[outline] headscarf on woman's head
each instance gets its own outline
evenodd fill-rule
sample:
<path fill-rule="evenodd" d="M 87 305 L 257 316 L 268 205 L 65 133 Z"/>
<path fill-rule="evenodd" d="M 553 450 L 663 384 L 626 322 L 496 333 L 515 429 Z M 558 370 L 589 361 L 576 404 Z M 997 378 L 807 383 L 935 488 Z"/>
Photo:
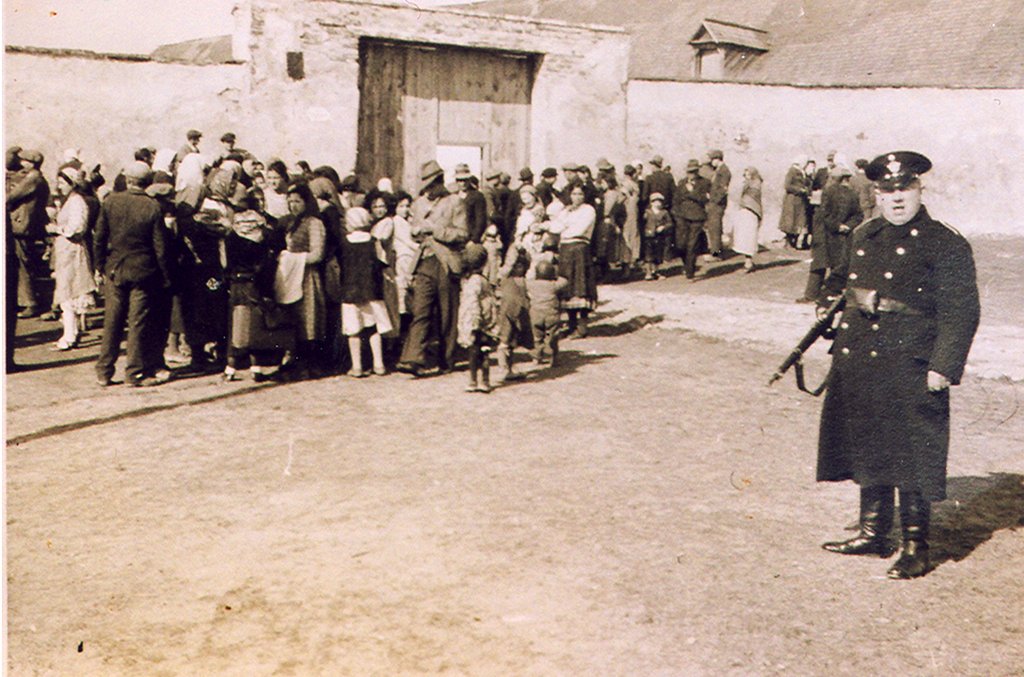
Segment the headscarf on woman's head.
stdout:
<path fill-rule="evenodd" d="M 745 171 L 748 175 L 747 180 L 750 186 L 759 186 L 764 182 L 757 168 L 752 166 L 750 166 L 745 169 Z"/>
<path fill-rule="evenodd" d="M 313 197 L 319 200 L 323 200 L 331 204 L 341 213 L 342 209 L 335 184 L 329 178 L 322 176 L 317 176 L 309 182 L 309 187 Z"/>
<path fill-rule="evenodd" d="M 195 153 L 189 153 L 182 159 L 177 168 L 177 174 L 175 188 L 179 194 L 186 190 L 198 190 L 202 188 L 205 167 L 208 165 L 205 159 L 201 154 Z"/>
<path fill-rule="evenodd" d="M 227 168 L 223 166 L 211 172 L 207 182 L 207 187 L 212 198 L 222 202 L 230 202 L 235 194 L 235 189 L 237 185 L 237 175 L 233 168 Z"/>
<path fill-rule="evenodd" d="M 71 186 L 73 190 L 83 190 L 86 186 L 86 174 L 84 170 L 72 163 L 68 163 L 61 166 L 58 172 L 58 177 L 63 179 Z"/>
<path fill-rule="evenodd" d="M 155 155 L 152 167 L 154 171 L 161 171 L 170 173 L 170 168 L 176 153 L 173 149 L 166 148 L 162 149 L 159 149 Z"/>

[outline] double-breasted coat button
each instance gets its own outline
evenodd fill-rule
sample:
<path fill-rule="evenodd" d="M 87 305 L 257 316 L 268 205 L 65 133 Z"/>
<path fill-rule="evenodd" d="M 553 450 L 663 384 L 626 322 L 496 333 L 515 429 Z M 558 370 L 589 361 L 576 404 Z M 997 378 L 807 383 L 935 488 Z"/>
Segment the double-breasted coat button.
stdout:
<path fill-rule="evenodd" d="M 910 230 L 910 235 L 913 237 L 917 237 L 919 233 L 919 231 L 915 228 Z"/>
<path fill-rule="evenodd" d="M 847 322 L 843 322 L 840 324 L 840 328 L 843 329 L 847 329 L 849 328 L 849 324 Z"/>
<path fill-rule="evenodd" d="M 843 355 L 847 355 L 850 353 L 850 349 L 848 347 L 844 347 L 841 351 Z"/>
<path fill-rule="evenodd" d="M 893 273 L 889 271 L 886 271 L 883 275 L 884 279 L 891 280 L 893 277 Z"/>
<path fill-rule="evenodd" d="M 850 273 L 848 277 L 849 277 L 850 280 L 856 280 L 858 277 L 859 276 L 855 273 Z"/>
<path fill-rule="evenodd" d="M 857 256 L 863 256 L 865 255 L 865 251 L 862 249 L 858 249 L 856 252 Z"/>
<path fill-rule="evenodd" d="M 905 254 L 906 252 L 905 248 L 899 246 L 896 250 L 896 254 L 901 256 Z"/>
<path fill-rule="evenodd" d="M 876 323 L 871 325 L 871 329 L 874 331 L 878 331 L 880 330 L 880 326 Z"/>
<path fill-rule="evenodd" d="M 878 355 L 877 351 L 872 350 L 869 354 L 873 358 L 877 357 Z"/>

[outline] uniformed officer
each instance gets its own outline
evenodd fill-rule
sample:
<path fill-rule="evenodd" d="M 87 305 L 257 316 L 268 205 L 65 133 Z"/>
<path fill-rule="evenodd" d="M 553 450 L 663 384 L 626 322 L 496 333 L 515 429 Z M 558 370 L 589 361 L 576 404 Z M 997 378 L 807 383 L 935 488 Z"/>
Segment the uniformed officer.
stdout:
<path fill-rule="evenodd" d="M 932 218 L 921 203 L 922 187 L 919 177 L 932 167 L 929 158 L 915 152 L 897 151 L 876 157 L 867 167 L 866 176 L 873 181 L 881 216 L 864 223 L 853 232 L 847 265 L 833 272 L 833 288 L 846 296 L 846 304 L 832 349 L 833 359 L 821 420 L 817 472 L 818 481 L 854 480 L 860 487 L 860 532 L 852 540 L 824 543 L 825 550 L 848 555 L 891 556 L 895 550 L 888 537 L 893 521 L 894 489 L 898 489 L 903 552 L 887 574 L 894 579 L 914 578 L 929 572 L 928 541 L 930 502 L 945 499 L 949 428 L 949 386 L 959 384 L 980 315 L 975 266 L 970 245 L 956 230 Z"/>

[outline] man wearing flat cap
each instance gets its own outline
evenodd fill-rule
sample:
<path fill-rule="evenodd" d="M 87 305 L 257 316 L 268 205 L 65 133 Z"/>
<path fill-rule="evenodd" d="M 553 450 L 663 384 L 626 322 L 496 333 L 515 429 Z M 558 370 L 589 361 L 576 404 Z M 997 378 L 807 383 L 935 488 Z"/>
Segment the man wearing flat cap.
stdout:
<path fill-rule="evenodd" d="M 420 376 L 427 376 L 454 368 L 457 333 L 457 319 L 462 267 L 461 251 L 468 238 L 464 205 L 458 196 L 450 194 L 444 185 L 444 171 L 436 161 L 432 160 L 421 166 L 419 195 L 410 207 L 411 235 L 420 244 L 413 261 L 412 299 L 411 306 L 412 320 L 400 359 L 399 369 Z M 439 327 L 439 355 L 428 355 L 428 343 L 433 326 Z"/>
<path fill-rule="evenodd" d="M 170 174 L 176 174 L 177 168 L 186 155 L 193 153 L 199 153 L 199 143 L 202 137 L 202 133 L 195 129 L 190 129 L 186 134 L 186 143 L 178 150 L 171 163 L 170 170 Z"/>
<path fill-rule="evenodd" d="M 972 248 L 956 230 L 932 218 L 922 203 L 921 175 L 930 170 L 931 162 L 918 152 L 896 151 L 876 157 L 864 172 L 874 183 L 881 214 L 853 230 L 847 262 L 832 272 L 828 285 L 846 300 L 832 348 L 833 361 L 821 417 L 817 471 L 817 481 L 853 481 L 860 486 L 859 534 L 849 540 L 825 543 L 824 549 L 840 554 L 890 557 L 895 550 L 888 536 L 894 520 L 894 493 L 898 493 L 902 540 L 901 556 L 887 572 L 893 580 L 920 577 L 930 570 L 928 547 L 931 502 L 946 498 L 946 471 L 950 426 L 949 389 L 960 382 L 981 313 Z"/>
<path fill-rule="evenodd" d="M 558 196 L 554 185 L 557 180 L 557 170 L 553 167 L 545 167 L 541 173 L 541 179 L 537 187 L 537 191 L 538 197 L 546 209 Z"/>
<path fill-rule="evenodd" d="M 125 168 L 127 191 L 110 194 L 102 204 L 94 238 L 94 262 L 104 281 L 104 326 L 100 352 L 95 366 L 98 383 L 102 386 L 111 385 L 126 321 L 128 326 L 125 383 L 132 386 L 157 385 L 164 381 L 156 376 L 163 366 L 159 359 L 164 338 L 160 336 L 161 318 L 157 315 L 161 296 L 169 293 L 171 274 L 167 252 L 166 230 L 160 204 L 144 192 L 153 173 L 144 162 L 136 161 Z"/>

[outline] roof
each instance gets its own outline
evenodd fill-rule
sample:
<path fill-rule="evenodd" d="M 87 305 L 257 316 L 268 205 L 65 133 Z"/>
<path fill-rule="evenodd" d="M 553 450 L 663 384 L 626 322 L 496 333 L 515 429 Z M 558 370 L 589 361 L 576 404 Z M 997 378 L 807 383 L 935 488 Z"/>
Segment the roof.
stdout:
<path fill-rule="evenodd" d="M 236 62 L 233 57 L 231 34 L 221 36 L 202 38 L 162 45 L 156 48 L 150 55 L 153 61 L 191 64 L 196 65 L 228 64 Z"/>
<path fill-rule="evenodd" d="M 698 30 L 689 43 L 694 46 L 709 45 L 724 45 L 742 47 L 762 51 L 769 51 L 768 31 L 712 19 L 705 19 Z"/>
<path fill-rule="evenodd" d="M 463 6 L 478 11 L 624 26 L 632 35 L 630 78 L 636 79 L 693 81 L 695 48 L 688 41 L 705 29 L 726 45 L 751 40 L 759 29 L 766 32 L 768 51 L 744 64 L 742 71 L 726 75 L 727 80 L 746 83 L 818 86 L 907 86 L 1024 88 L 1024 12 L 1019 12 L 1019 0 L 974 0 L 965 3 L 946 0 L 903 0 L 896 2 L 861 0 L 645 0 L 626 5 L 620 0 L 488 0 Z M 738 32 L 727 30 L 730 25 L 746 29 Z"/>

